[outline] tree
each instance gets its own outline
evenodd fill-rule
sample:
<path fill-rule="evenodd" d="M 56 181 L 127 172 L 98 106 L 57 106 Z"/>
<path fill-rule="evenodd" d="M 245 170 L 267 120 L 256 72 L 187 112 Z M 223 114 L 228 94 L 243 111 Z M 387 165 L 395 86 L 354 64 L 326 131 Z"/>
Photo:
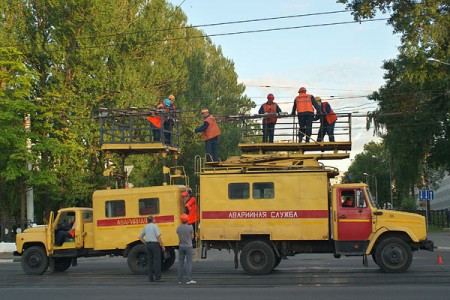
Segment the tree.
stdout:
<path fill-rule="evenodd" d="M 23 54 L 23 64 L 39 75 L 27 91 L 35 101 L 36 108 L 32 115 L 33 125 L 31 133 L 33 170 L 28 180 L 34 188 L 39 220 L 51 209 L 72 205 L 89 205 L 91 192 L 95 189 L 104 187 L 106 181 L 101 177 L 105 155 L 100 151 L 98 115 L 100 108 L 154 107 L 170 94 L 176 94 L 176 105 L 184 110 L 182 137 L 184 153 L 179 162 L 192 167 L 194 156 L 202 153 L 204 148 L 199 139 L 193 140 L 191 130 L 200 120 L 197 113 L 201 107 L 207 107 L 217 116 L 249 111 L 253 103 L 243 95 L 244 86 L 238 83 L 233 63 L 199 30 L 186 25 L 187 19 L 182 10 L 169 4 L 164 0 L 145 1 L 57 0 L 26 1 L 20 0 L 0 0 L 0 47 L 15 45 Z M 129 157 L 126 163 L 136 165 L 131 176 L 136 185 L 160 184 L 162 161 L 159 157 L 136 157 Z M 221 156 L 226 157 L 231 148 L 235 149 L 240 132 L 238 124 L 223 125 Z M 121 157 L 112 157 L 115 162 L 120 162 Z"/>
<path fill-rule="evenodd" d="M 35 74 L 27 68 L 24 62 L 23 55 L 13 47 L 0 48 L 0 158 L 0 219 L 6 221 L 10 220 L 13 215 L 17 216 L 22 204 L 21 219 L 25 221 L 25 213 L 22 201 L 25 191 L 25 184 L 30 182 L 30 173 L 27 167 L 27 162 L 30 158 L 27 152 L 27 141 L 29 137 L 28 133 L 24 127 L 24 117 L 30 114 L 32 115 L 35 110 L 35 105 L 31 101 L 30 89 L 34 80 L 37 78 Z"/>
<path fill-rule="evenodd" d="M 381 207 L 386 203 L 391 203 L 391 191 L 393 197 L 392 201 L 395 208 L 400 206 L 394 184 L 394 181 L 391 181 L 393 175 L 391 167 L 390 156 L 384 144 L 380 143 L 370 142 L 364 146 L 364 151 L 356 155 L 351 165 L 345 174 L 345 178 L 349 178 L 353 182 L 368 182 L 371 193 L 374 197 L 378 194 L 377 204 Z"/>
<path fill-rule="evenodd" d="M 377 130 L 383 127 L 386 132 L 383 137 L 388 150 L 391 154 L 392 168 L 396 176 L 397 187 L 400 198 L 405 199 L 413 195 L 413 187 L 421 184 L 421 177 L 425 169 L 432 168 L 450 171 L 450 158 L 448 150 L 450 134 L 449 120 L 450 114 L 450 104 L 448 90 L 448 77 L 447 66 L 443 65 L 429 64 L 428 57 L 438 58 L 444 61 L 448 61 L 449 29 L 449 6 L 448 1 L 410 1 L 388 0 L 384 1 L 376 0 L 341 0 L 337 2 L 348 4 L 347 8 L 351 9 L 356 19 L 373 18 L 378 11 L 391 14 L 388 23 L 393 26 L 394 33 L 401 33 L 401 43 L 398 58 L 384 62 L 386 84 L 369 97 L 379 103 L 379 109 L 369 116 L 369 120 Z"/>

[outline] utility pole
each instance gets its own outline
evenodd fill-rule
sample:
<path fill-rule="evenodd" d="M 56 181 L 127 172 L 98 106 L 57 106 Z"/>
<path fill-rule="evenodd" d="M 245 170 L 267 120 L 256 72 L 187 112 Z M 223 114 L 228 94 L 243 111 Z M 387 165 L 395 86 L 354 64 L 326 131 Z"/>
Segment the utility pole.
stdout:
<path fill-rule="evenodd" d="M 27 221 L 34 223 L 34 191 L 32 186 L 26 186 L 26 203 Z M 31 119 L 30 114 L 26 114 L 24 117 L 24 125 L 26 133 L 30 132 L 31 126 Z M 29 154 L 31 151 L 31 142 L 30 138 L 27 138 L 26 147 L 26 148 Z M 32 171 L 32 163 L 29 161 L 27 161 L 27 167 L 28 171 Z"/>

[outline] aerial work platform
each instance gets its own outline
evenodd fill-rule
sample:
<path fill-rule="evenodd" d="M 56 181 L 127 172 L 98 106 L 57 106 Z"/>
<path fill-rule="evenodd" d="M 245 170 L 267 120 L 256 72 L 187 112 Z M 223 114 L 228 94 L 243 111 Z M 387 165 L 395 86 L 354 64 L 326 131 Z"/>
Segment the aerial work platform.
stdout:
<path fill-rule="evenodd" d="M 180 127 L 179 121 L 176 116 L 170 115 L 163 109 L 147 109 L 129 108 L 131 109 L 102 110 L 99 115 L 100 123 L 100 142 L 102 150 L 117 153 L 121 155 L 140 154 L 153 154 L 157 153 L 180 154 Z"/>
<path fill-rule="evenodd" d="M 323 141 L 317 141 L 317 137 L 320 126 L 320 121 L 313 122 L 313 134 L 309 138 L 309 142 L 299 140 L 299 132 L 297 116 L 268 114 L 250 116 L 231 116 L 228 120 L 240 120 L 242 128 L 242 138 L 238 146 L 243 153 L 256 153 L 260 155 L 271 153 L 284 153 L 295 154 L 300 158 L 309 158 L 325 160 L 344 159 L 349 158 L 352 143 L 351 140 L 351 114 L 337 114 L 338 120 L 336 121 L 334 133 L 335 141 L 330 142 L 327 134 Z M 274 115 L 278 118 L 274 133 L 274 143 L 262 142 L 262 131 L 261 120 L 265 117 L 273 117 Z"/>

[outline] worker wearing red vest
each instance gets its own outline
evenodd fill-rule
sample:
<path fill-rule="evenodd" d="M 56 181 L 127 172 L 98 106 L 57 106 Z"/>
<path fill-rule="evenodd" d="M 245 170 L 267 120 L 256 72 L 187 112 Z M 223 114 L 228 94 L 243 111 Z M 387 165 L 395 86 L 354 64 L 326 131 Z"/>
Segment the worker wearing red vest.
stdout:
<path fill-rule="evenodd" d="M 335 125 L 337 118 L 336 114 L 334 112 L 328 102 L 321 102 L 321 97 L 315 97 L 316 101 L 321 105 L 322 109 L 322 114 L 316 114 L 313 120 L 320 120 L 320 126 L 317 139 L 318 142 L 324 141 L 324 137 L 327 133 L 329 138 L 330 143 L 335 141 L 334 132 Z"/>
<path fill-rule="evenodd" d="M 294 114 L 297 113 L 299 125 L 299 143 L 301 143 L 303 139 L 303 136 L 305 136 L 305 141 L 308 143 L 312 134 L 312 125 L 314 117 L 314 107 L 319 114 L 321 113 L 321 108 L 315 99 L 314 96 L 306 93 L 306 87 L 301 87 L 298 92 L 300 94 L 295 98 L 292 111 L 292 115 L 296 115 Z"/>
<path fill-rule="evenodd" d="M 188 190 L 191 192 L 185 191 L 182 192 L 181 195 L 182 198 L 185 203 L 185 212 L 188 216 L 187 223 L 193 227 L 194 235 L 195 238 L 192 241 L 193 247 L 196 248 L 196 243 L 197 235 L 196 235 L 198 224 L 199 219 L 198 208 L 195 197 L 193 194 L 191 189 Z"/>
<path fill-rule="evenodd" d="M 216 120 L 213 116 L 209 114 L 209 109 L 201 109 L 201 113 L 204 119 L 203 125 L 194 129 L 193 132 L 202 132 L 201 140 L 205 142 L 206 154 L 206 159 L 208 162 L 219 161 L 218 154 L 219 135 L 221 134 L 219 127 Z"/>
<path fill-rule="evenodd" d="M 263 118 L 263 143 L 270 142 L 268 143 L 273 143 L 274 137 L 274 133 L 275 125 L 277 121 L 277 116 L 275 115 L 282 112 L 280 108 L 274 101 L 274 94 L 268 94 L 267 99 L 268 101 L 261 106 L 258 113 L 261 114 L 270 114 L 270 116 Z"/>
<path fill-rule="evenodd" d="M 172 140 L 171 141 L 173 129 L 175 123 L 176 117 L 176 108 L 174 104 L 176 98 L 172 95 L 169 95 L 164 101 L 156 106 L 157 109 L 161 110 L 160 113 L 162 114 L 163 124 L 164 143 L 171 146 Z M 160 141 L 160 134 L 155 134 L 154 141 Z"/>

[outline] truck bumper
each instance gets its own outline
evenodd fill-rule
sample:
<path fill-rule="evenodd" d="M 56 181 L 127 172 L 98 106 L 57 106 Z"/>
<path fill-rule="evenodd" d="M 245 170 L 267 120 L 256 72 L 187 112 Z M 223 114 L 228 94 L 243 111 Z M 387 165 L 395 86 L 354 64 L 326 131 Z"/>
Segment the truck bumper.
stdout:
<path fill-rule="evenodd" d="M 435 247 L 434 246 L 434 242 L 430 240 L 424 240 L 419 243 L 419 248 L 423 250 L 433 251 Z"/>
<path fill-rule="evenodd" d="M 17 252 L 19 251 L 14 251 L 13 254 L 13 256 L 22 256 L 22 253 Z"/>

